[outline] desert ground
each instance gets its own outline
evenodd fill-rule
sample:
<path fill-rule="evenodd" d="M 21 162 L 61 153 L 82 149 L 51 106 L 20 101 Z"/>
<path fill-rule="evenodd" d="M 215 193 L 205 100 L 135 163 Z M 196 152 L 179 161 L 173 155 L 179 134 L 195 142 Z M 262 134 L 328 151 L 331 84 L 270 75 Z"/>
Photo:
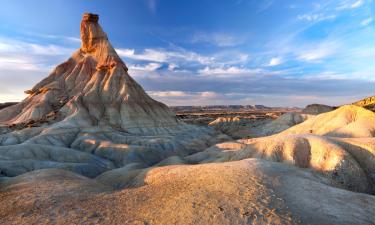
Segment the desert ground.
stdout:
<path fill-rule="evenodd" d="M 321 224 L 360 225 L 375 224 L 375 113 L 365 107 L 368 101 L 334 107 L 314 104 L 303 109 L 293 108 L 272 108 L 261 106 L 250 106 L 238 109 L 227 107 L 209 109 L 203 108 L 169 107 L 151 98 L 129 74 L 126 66 L 110 43 L 108 37 L 99 24 L 99 16 L 87 13 L 83 16 L 80 27 L 82 44 L 67 61 L 57 66 L 48 76 L 26 92 L 29 96 L 19 103 L 1 105 L 0 120 L 0 224 Z"/>

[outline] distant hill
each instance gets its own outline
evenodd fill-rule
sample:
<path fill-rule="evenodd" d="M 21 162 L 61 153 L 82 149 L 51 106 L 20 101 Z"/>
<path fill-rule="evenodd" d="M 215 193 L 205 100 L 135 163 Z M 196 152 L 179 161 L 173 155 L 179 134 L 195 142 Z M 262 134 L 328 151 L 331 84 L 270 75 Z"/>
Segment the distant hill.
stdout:
<path fill-rule="evenodd" d="M 218 111 L 260 111 L 287 110 L 296 111 L 294 110 L 299 110 L 299 108 L 279 107 L 270 107 L 262 105 L 211 105 L 209 106 L 170 106 L 169 108 L 176 112 L 197 112 Z"/>
<path fill-rule="evenodd" d="M 4 103 L 0 103 L 0 110 L 8 107 L 14 105 L 18 103 L 16 102 L 6 102 Z"/>
<path fill-rule="evenodd" d="M 336 107 L 328 106 L 329 105 L 317 104 L 311 104 L 307 106 L 302 110 L 302 113 L 307 114 L 317 115 L 323 113 L 331 111 L 335 109 L 336 109 Z"/>

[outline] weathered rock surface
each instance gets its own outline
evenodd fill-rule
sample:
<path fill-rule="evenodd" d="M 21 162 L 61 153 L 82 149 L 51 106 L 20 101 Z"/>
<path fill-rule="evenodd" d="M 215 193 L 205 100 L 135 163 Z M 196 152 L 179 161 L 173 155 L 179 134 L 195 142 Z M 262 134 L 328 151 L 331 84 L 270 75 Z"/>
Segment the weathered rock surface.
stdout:
<path fill-rule="evenodd" d="M 317 115 L 323 113 L 325 113 L 331 111 L 335 109 L 336 108 L 331 106 L 320 104 L 312 104 L 307 106 L 302 110 L 303 115 L 304 114 L 308 114 Z"/>
<path fill-rule="evenodd" d="M 284 134 L 313 134 L 329 136 L 342 137 L 374 137 L 375 125 L 375 113 L 371 111 L 365 109 L 361 107 L 351 105 L 347 105 L 341 107 L 336 110 L 326 113 L 321 114 L 289 129 L 281 133 Z"/>
<path fill-rule="evenodd" d="M 370 96 L 372 97 L 368 97 L 353 103 L 351 104 L 362 107 L 372 110 L 374 110 L 375 108 L 375 96 Z"/>
<path fill-rule="evenodd" d="M 249 158 L 261 158 L 278 162 L 282 162 L 304 168 L 309 168 L 325 176 L 331 180 L 333 185 L 345 188 L 349 190 L 373 194 L 375 191 L 375 140 L 373 131 L 375 130 L 375 113 L 360 107 L 354 106 L 344 106 L 334 111 L 318 115 L 309 119 L 278 134 L 269 137 L 250 139 L 244 139 L 236 141 L 217 144 L 204 151 L 189 156 L 184 159 L 191 163 L 200 163 L 234 161 Z"/>
<path fill-rule="evenodd" d="M 345 224 L 372 224 L 374 220 L 375 197 L 343 190 L 329 186 L 326 179 L 307 170 L 301 170 L 289 165 L 255 159 L 249 159 L 240 161 L 225 163 L 215 163 L 200 165 L 182 165 L 153 168 L 144 172 L 139 173 L 127 181 L 127 188 L 112 192 L 110 187 L 96 181 L 62 170 L 39 170 L 13 178 L 1 183 L 0 190 L 0 197 L 2 201 L 0 205 L 0 224 L 168 224 Z"/>
<path fill-rule="evenodd" d="M 237 116 L 235 117 L 220 117 L 213 121 L 209 123 L 209 127 L 210 126 L 221 132 L 230 136 L 236 139 L 240 138 L 253 137 L 258 136 L 257 127 L 261 127 L 271 121 L 269 120 L 271 119 L 258 119 L 254 116 L 249 116 L 243 117 Z"/>
<path fill-rule="evenodd" d="M 51 74 L 28 91 L 29 97 L 20 103 L 0 111 L 0 123 L 7 124 L 16 124 L 41 121 L 48 122 L 55 120 L 61 121 L 53 126 L 58 127 L 76 126 L 83 127 L 100 125 L 116 127 L 127 132 L 141 134 L 159 133 L 164 130 L 169 131 L 174 130 L 183 125 L 165 105 L 150 98 L 144 91 L 127 73 L 128 69 L 109 42 L 107 36 L 103 31 L 98 23 L 98 16 L 93 14 L 85 14 L 81 24 L 81 33 L 82 45 L 69 60 L 58 66 Z"/>
<path fill-rule="evenodd" d="M 310 118 L 314 117 L 314 115 L 308 114 L 303 114 L 296 112 L 289 112 L 280 116 L 273 120 L 269 119 L 258 119 L 255 117 L 219 117 L 208 125 L 213 127 L 217 130 L 222 132 L 236 139 L 241 138 L 259 137 L 272 135 L 278 133 L 287 129 L 297 124 L 301 123 Z"/>
<path fill-rule="evenodd" d="M 267 123 L 263 126 L 257 126 L 254 132 L 254 134 L 255 132 L 257 137 L 273 135 L 278 133 L 303 122 L 310 118 L 314 118 L 314 115 L 307 114 L 303 114 L 296 112 L 289 112 L 291 113 L 286 113 L 282 115 L 276 119 L 272 121 Z"/>

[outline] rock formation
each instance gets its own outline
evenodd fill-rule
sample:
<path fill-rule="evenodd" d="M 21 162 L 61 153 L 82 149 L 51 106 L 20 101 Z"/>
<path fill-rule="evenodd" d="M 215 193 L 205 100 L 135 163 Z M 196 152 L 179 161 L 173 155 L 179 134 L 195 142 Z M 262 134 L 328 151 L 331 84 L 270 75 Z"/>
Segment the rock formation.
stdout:
<path fill-rule="evenodd" d="M 331 106 L 320 104 L 313 104 L 306 106 L 302 111 L 303 114 L 309 114 L 316 115 L 327 112 L 331 111 L 335 109 L 336 108 Z"/>
<path fill-rule="evenodd" d="M 303 170 L 289 165 L 257 159 L 247 159 L 233 162 L 159 167 L 135 172 L 131 175 L 120 177 L 114 180 L 123 180 L 124 189 L 112 191 L 111 186 L 100 183 L 106 179 L 94 180 L 66 171 L 53 169 L 34 171 L 2 182 L 0 188 L 1 201 L 0 208 L 0 224 L 170 224 L 275 224 L 279 225 L 292 224 L 351 224 L 372 225 L 375 218 L 375 197 L 331 187 L 328 180 L 308 170 Z"/>
<path fill-rule="evenodd" d="M 321 114 L 289 129 L 281 133 L 284 134 L 313 134 L 330 136 L 341 137 L 374 137 L 375 125 L 375 114 L 371 111 L 364 109 L 364 108 L 352 105 L 346 105 L 341 107 L 336 110 L 326 113 Z"/>
<path fill-rule="evenodd" d="M 362 107 L 372 110 L 374 110 L 375 108 L 375 96 L 370 96 L 372 97 L 368 97 L 353 103 L 351 104 Z"/>
<path fill-rule="evenodd" d="M 51 74 L 25 93 L 30 95 L 20 103 L 7 107 L 0 111 L 0 170 L 3 175 L 14 176 L 37 169 L 48 168 L 64 168 L 87 176 L 94 177 L 107 170 L 133 163 L 144 163 L 150 166 L 172 155 L 186 155 L 201 150 L 216 142 L 213 130 L 186 124 L 177 119 L 167 106 L 152 99 L 133 78 L 129 76 L 127 67 L 111 45 L 106 34 L 99 25 L 99 19 L 98 15 L 88 13 L 83 16 L 80 29 L 82 42 L 81 47 L 65 62 L 56 67 Z M 221 135 L 217 139 L 229 140 L 227 136 Z"/>
<path fill-rule="evenodd" d="M 221 132 L 222 132 L 236 139 L 240 138 L 259 137 L 267 136 L 275 134 L 281 132 L 306 120 L 315 116 L 310 114 L 304 114 L 297 112 L 289 112 L 280 116 L 273 120 L 269 119 L 257 119 L 256 116 L 250 117 L 220 117 L 208 124 Z"/>
<path fill-rule="evenodd" d="M 97 125 L 114 127 L 125 132 L 140 134 L 158 133 L 162 130 L 172 130 L 182 125 L 175 117 L 173 113 L 163 104 L 154 100 L 147 95 L 140 85 L 135 82 L 127 73 L 128 69 L 109 42 L 107 36 L 103 31 L 98 22 L 98 16 L 93 14 L 85 14 L 81 23 L 81 32 L 82 46 L 68 60 L 57 67 L 49 76 L 37 84 L 31 90 L 25 91 L 30 96 L 20 103 L 0 111 L 0 123 L 11 125 L 28 124 L 34 121 L 41 124 L 63 121 L 53 126 L 76 127 L 87 127 Z"/>
<path fill-rule="evenodd" d="M 260 158 L 294 165 L 301 168 L 309 168 L 330 179 L 332 185 L 344 188 L 353 191 L 375 194 L 375 140 L 374 136 L 375 124 L 375 113 L 357 106 L 348 105 L 341 107 L 334 111 L 318 115 L 275 135 L 267 137 L 250 139 L 244 139 L 233 142 L 220 143 L 213 146 L 204 151 L 189 156 L 184 159 L 188 162 L 193 163 L 223 162 L 226 161 L 236 161 L 248 158 Z"/>

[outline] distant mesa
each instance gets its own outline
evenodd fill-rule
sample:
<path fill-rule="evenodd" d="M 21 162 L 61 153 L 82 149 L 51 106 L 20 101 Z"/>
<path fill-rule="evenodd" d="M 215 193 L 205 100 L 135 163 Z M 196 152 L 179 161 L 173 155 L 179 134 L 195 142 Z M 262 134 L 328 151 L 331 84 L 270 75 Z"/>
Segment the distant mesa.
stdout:
<path fill-rule="evenodd" d="M 0 110 L 8 107 L 14 105 L 18 103 L 19 102 L 6 102 L 4 103 L 0 103 Z"/>

